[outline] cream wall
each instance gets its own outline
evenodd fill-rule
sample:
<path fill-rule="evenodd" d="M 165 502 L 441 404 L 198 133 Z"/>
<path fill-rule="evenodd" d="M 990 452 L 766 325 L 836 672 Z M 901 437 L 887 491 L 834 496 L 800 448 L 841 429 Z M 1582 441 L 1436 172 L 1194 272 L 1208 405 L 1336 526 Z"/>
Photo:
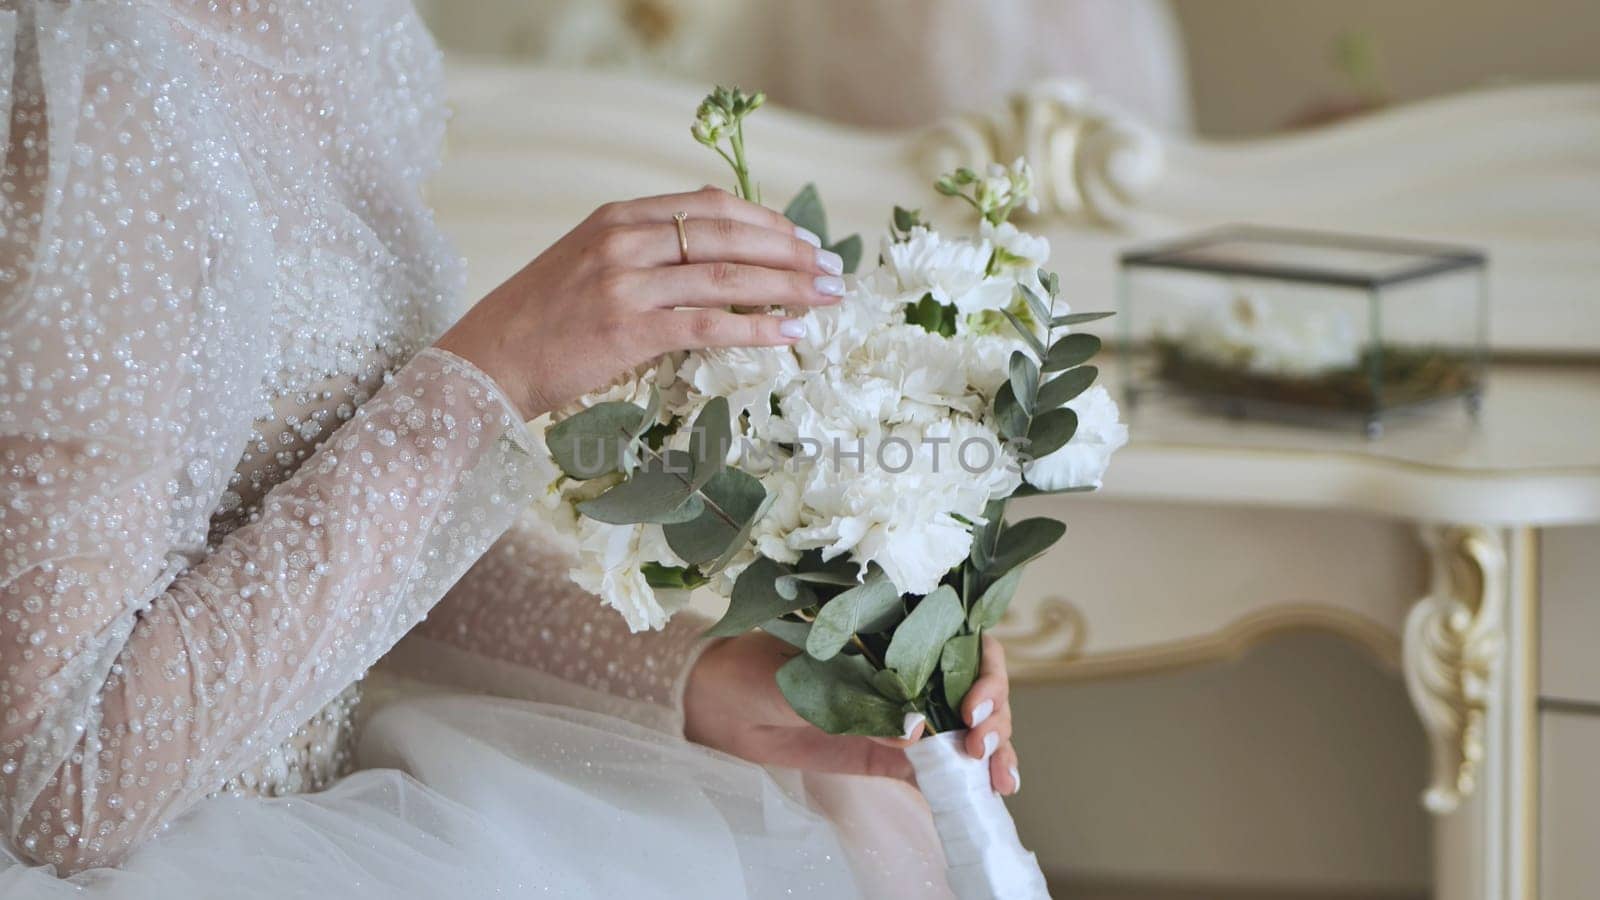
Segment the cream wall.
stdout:
<path fill-rule="evenodd" d="M 1373 36 L 1386 83 L 1396 99 L 1403 101 L 1456 92 L 1495 81 L 1600 80 L 1600 0 L 1174 0 L 1186 49 L 1198 131 L 1219 135 L 1257 134 L 1277 129 L 1315 97 L 1323 96 L 1343 86 L 1330 57 L 1339 34 L 1354 30 Z"/>

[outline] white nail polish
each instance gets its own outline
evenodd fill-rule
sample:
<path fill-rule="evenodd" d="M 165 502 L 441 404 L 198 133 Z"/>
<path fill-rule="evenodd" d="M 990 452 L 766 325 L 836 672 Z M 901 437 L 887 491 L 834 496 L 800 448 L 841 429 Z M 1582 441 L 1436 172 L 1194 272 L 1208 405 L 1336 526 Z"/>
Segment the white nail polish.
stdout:
<path fill-rule="evenodd" d="M 844 281 L 836 276 L 830 275 L 818 276 L 814 281 L 814 287 L 820 294 L 835 296 L 843 296 L 845 289 Z"/>
<path fill-rule="evenodd" d="M 982 758 L 987 759 L 995 752 L 999 745 L 1000 739 L 998 734 L 992 731 L 984 736 L 983 745 L 984 750 Z"/>
<path fill-rule="evenodd" d="M 994 707 L 994 701 L 990 699 L 984 701 L 974 708 L 971 715 L 970 727 L 976 728 L 982 724 L 993 713 Z"/>
<path fill-rule="evenodd" d="M 910 740 L 926 720 L 924 715 L 920 713 L 908 713 L 904 716 L 903 723 L 903 738 Z"/>
<path fill-rule="evenodd" d="M 818 267 L 830 275 L 840 275 L 843 271 L 843 261 L 841 256 L 835 252 L 823 249 L 818 249 L 816 256 Z"/>
<path fill-rule="evenodd" d="M 799 239 L 808 243 L 815 247 L 821 248 L 821 238 L 813 232 L 805 228 L 796 225 L 794 229 L 795 234 Z"/>
<path fill-rule="evenodd" d="M 800 319 L 786 319 L 779 324 L 779 331 L 782 336 L 789 338 L 800 338 L 805 336 L 806 332 L 806 326 Z"/>
<path fill-rule="evenodd" d="M 1009 772 L 1013 780 L 1012 794 L 1017 794 L 1020 790 L 1020 775 L 1017 766 L 1013 766 L 1009 768 Z"/>

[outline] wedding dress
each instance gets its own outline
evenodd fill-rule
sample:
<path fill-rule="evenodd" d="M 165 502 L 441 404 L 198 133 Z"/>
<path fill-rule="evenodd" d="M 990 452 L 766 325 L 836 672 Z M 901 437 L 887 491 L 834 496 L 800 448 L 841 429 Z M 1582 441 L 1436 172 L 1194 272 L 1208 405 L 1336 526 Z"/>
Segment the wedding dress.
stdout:
<path fill-rule="evenodd" d="M 395 0 L 132 3 L 0 2 L 0 360 L 0 896 L 211 897 L 766 897 L 931 896 L 943 891 L 936 839 L 913 791 L 898 782 L 774 773 L 683 741 L 680 699 L 700 624 L 681 619 L 659 634 L 629 635 L 621 618 L 565 581 L 563 549 L 521 516 L 530 469 L 542 463 L 499 387 L 468 362 L 427 346 L 453 315 L 462 268 L 434 226 L 420 191 L 444 132 L 438 52 L 408 6 Z M 385 655 L 358 705 L 353 685 Z"/>

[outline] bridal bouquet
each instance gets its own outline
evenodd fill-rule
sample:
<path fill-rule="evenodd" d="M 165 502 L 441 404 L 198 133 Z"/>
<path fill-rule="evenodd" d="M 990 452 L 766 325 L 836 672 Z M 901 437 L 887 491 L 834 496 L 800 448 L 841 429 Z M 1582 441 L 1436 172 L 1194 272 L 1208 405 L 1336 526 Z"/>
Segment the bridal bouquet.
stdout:
<path fill-rule="evenodd" d="M 558 414 L 544 435 L 556 472 L 541 502 L 550 516 L 578 542 L 574 580 L 620 612 L 635 630 L 660 627 L 691 589 L 704 586 L 728 598 L 727 612 L 708 634 L 729 637 L 758 627 L 801 650 L 777 675 L 782 693 L 801 716 L 830 733 L 899 737 L 909 716 L 923 715 L 933 736 L 911 751 L 922 786 L 940 817 L 954 885 L 962 896 L 1043 896 L 1043 881 L 988 783 L 987 766 L 959 751 L 960 704 L 979 670 L 980 634 L 1000 621 L 1028 561 L 1052 547 L 1066 527 L 1054 518 L 1005 519 L 1012 497 L 1095 489 L 1127 430 L 1090 364 L 1101 340 L 1073 328 L 1108 314 L 1068 312 L 1057 276 L 1045 270 L 1049 242 L 1019 230 L 1008 217 L 1031 202 L 1031 170 L 1021 161 L 983 173 L 960 168 L 936 181 L 937 192 L 964 200 L 979 216 L 976 233 L 942 234 L 913 210 L 896 208 L 874 270 L 855 276 L 863 245 L 855 235 L 832 244 L 851 274 L 843 301 L 805 314 L 806 336 L 790 347 L 708 350 L 666 357 Z M 719 88 L 700 106 L 691 133 L 733 165 L 741 196 L 753 196 L 743 143 L 743 121 L 764 98 Z M 827 240 L 827 223 L 816 190 L 809 185 L 784 210 L 790 219 Z M 1009 847 L 991 827 L 999 819 L 1010 832 Z"/>

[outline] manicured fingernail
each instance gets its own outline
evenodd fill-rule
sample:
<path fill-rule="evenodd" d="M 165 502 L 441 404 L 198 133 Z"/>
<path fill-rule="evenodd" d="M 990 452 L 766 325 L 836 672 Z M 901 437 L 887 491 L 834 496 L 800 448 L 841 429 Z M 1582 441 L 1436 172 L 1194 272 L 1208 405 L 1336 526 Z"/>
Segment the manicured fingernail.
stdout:
<path fill-rule="evenodd" d="M 843 296 L 845 289 L 843 279 L 833 275 L 817 276 L 814 282 L 815 290 L 822 294 L 834 296 Z"/>
<path fill-rule="evenodd" d="M 994 700 L 988 699 L 976 706 L 971 713 L 970 726 L 975 728 L 982 724 L 992 713 L 994 709 Z"/>
<path fill-rule="evenodd" d="M 843 273 L 843 264 L 842 257 L 836 253 L 828 250 L 818 249 L 817 254 L 817 266 L 827 273 L 836 276 Z"/>
<path fill-rule="evenodd" d="M 800 338 L 805 336 L 806 332 L 806 326 L 800 319 L 785 319 L 779 325 L 779 331 L 782 336 L 789 338 Z"/>
<path fill-rule="evenodd" d="M 997 750 L 1000 740 L 999 735 L 992 731 L 984 736 L 983 747 L 984 751 L 982 757 L 983 759 L 987 759 Z"/>
<path fill-rule="evenodd" d="M 821 241 L 820 237 L 810 230 L 800 226 L 796 226 L 794 230 L 796 236 L 800 239 L 810 244 L 814 247 L 821 248 Z"/>
<path fill-rule="evenodd" d="M 926 720 L 924 715 L 920 713 L 907 713 L 904 718 L 903 723 L 903 737 L 909 740 L 914 736 Z"/>
<path fill-rule="evenodd" d="M 1009 768 L 1009 772 L 1013 780 L 1013 785 L 1011 793 L 1014 795 L 1020 791 L 1020 775 L 1017 766 L 1013 766 Z"/>

